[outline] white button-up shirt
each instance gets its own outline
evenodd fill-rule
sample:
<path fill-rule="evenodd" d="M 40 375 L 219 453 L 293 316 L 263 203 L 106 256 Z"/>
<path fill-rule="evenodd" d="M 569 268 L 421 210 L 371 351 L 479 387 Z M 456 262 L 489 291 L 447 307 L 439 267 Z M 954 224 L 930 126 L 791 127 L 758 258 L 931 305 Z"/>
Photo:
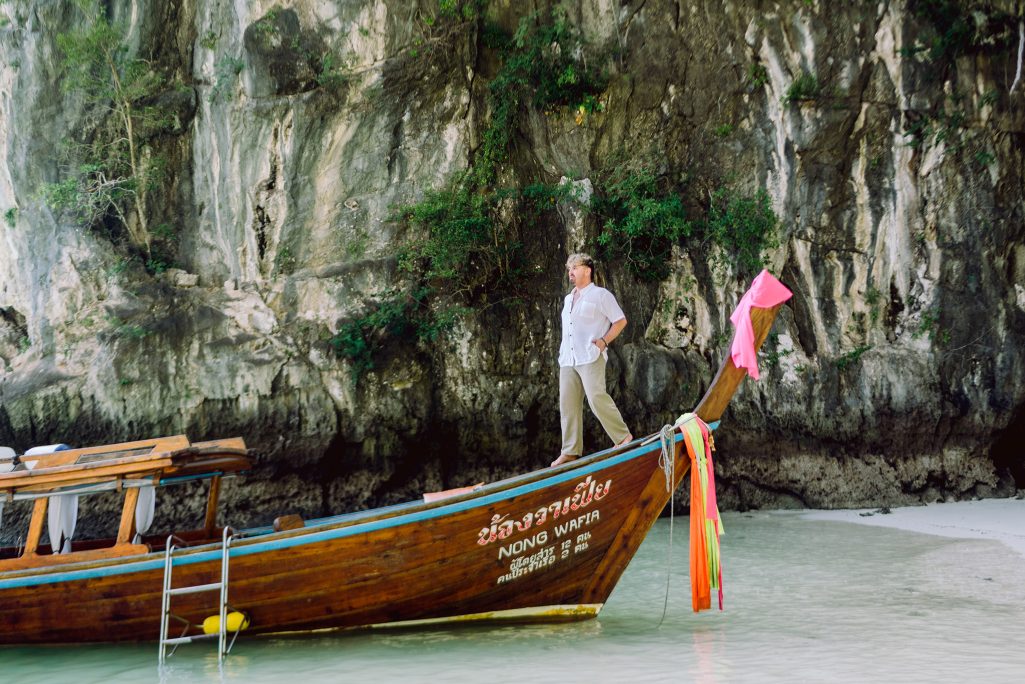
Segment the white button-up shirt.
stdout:
<path fill-rule="evenodd" d="M 574 304 L 572 290 L 565 298 L 562 313 L 562 338 L 558 360 L 560 367 L 583 365 L 596 361 L 600 354 L 608 355 L 593 342 L 604 336 L 613 323 L 626 318 L 614 295 L 606 289 L 592 283 L 581 290 Z"/>

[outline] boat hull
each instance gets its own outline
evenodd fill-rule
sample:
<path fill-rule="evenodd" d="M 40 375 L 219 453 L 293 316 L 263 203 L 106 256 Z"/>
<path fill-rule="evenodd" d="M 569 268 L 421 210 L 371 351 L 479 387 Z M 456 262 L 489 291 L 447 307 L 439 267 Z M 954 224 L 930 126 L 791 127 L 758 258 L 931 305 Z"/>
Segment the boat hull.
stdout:
<path fill-rule="evenodd" d="M 675 470 L 669 486 L 659 460 L 660 446 L 657 441 L 599 453 L 570 465 L 494 483 L 472 493 L 430 503 L 415 503 L 318 521 L 288 532 L 252 533 L 234 541 L 230 551 L 229 604 L 250 616 L 250 633 L 274 633 L 469 620 L 561 621 L 585 619 L 597 614 L 688 467 L 678 442 L 672 447 Z M 133 557 L 0 573 L 0 643 L 65 643 L 157 640 L 160 628 L 164 554 L 152 553 Z M 177 587 L 216 582 L 221 575 L 221 547 L 209 545 L 177 553 L 172 584 Z M 196 625 L 217 612 L 216 592 L 172 596 L 171 611 Z"/>

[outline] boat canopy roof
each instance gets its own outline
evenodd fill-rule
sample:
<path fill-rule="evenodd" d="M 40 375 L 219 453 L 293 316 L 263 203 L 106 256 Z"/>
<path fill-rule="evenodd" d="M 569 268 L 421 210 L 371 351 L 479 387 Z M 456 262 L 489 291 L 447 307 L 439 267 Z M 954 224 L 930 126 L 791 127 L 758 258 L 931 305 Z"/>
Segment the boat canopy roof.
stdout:
<path fill-rule="evenodd" d="M 7 467 L 0 469 L 0 497 L 8 501 L 31 499 L 63 493 L 90 493 L 126 487 L 159 486 L 194 479 L 202 479 L 240 473 L 252 466 L 242 437 L 192 444 L 184 434 L 147 440 L 37 454 L 30 451 L 0 464 Z"/>

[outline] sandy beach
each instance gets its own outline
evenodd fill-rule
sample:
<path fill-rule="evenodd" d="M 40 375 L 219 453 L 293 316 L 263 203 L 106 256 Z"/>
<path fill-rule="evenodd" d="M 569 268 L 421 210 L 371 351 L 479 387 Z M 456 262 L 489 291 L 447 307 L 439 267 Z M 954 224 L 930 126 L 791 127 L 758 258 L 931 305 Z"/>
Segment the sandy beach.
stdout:
<path fill-rule="evenodd" d="M 931 504 L 927 505 L 886 509 L 816 510 L 804 514 L 807 519 L 851 522 L 859 524 L 881 526 L 953 538 L 974 538 L 1000 541 L 1025 557 L 1025 499 L 1009 498 Z"/>

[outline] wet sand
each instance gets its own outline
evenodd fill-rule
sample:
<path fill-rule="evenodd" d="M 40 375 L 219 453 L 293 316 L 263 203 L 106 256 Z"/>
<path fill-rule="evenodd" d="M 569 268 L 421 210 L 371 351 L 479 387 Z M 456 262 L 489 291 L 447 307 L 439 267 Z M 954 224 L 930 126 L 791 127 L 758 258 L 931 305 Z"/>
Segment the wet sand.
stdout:
<path fill-rule="evenodd" d="M 1009 498 L 934 504 L 908 507 L 897 507 L 889 509 L 817 510 L 806 513 L 803 517 L 810 520 L 839 521 L 892 528 L 953 538 L 984 539 L 999 541 L 1025 556 L 1025 499 Z"/>

